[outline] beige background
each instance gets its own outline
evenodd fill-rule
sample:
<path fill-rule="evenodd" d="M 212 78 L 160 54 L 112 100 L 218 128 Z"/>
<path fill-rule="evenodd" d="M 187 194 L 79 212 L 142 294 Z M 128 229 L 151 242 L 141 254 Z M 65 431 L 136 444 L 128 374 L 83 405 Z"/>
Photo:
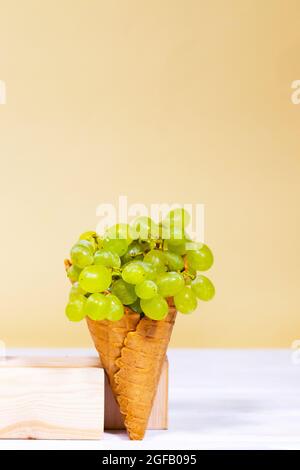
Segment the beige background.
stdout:
<path fill-rule="evenodd" d="M 0 106 L 1 204 L 1 304 L 0 337 L 10 346 L 78 346 L 91 344 L 84 324 L 70 324 L 63 316 L 68 287 L 61 262 L 79 233 L 96 225 L 95 209 L 102 202 L 116 202 L 119 194 L 127 194 L 130 202 L 204 202 L 206 207 L 206 238 L 214 251 L 216 262 L 210 274 L 217 287 L 215 302 L 200 305 L 198 313 L 179 318 L 171 345 L 179 347 L 289 347 L 293 340 L 300 337 L 299 255 L 300 145 L 299 133 L 300 107 L 291 103 L 291 82 L 300 78 L 300 3 L 296 0 L 220 0 L 216 1 L 186 0 L 0 0 L 0 78 L 7 83 L 7 105 Z"/>

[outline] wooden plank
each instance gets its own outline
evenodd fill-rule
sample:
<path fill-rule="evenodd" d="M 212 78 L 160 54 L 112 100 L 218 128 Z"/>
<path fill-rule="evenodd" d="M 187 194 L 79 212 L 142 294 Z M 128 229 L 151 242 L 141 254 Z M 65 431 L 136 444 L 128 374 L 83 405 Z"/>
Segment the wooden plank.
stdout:
<path fill-rule="evenodd" d="M 11 369 L 21 368 L 40 369 L 62 369 L 60 368 L 77 369 L 84 368 L 97 369 L 101 368 L 101 363 L 98 357 L 71 356 L 61 357 L 34 356 L 32 357 L 12 357 L 8 356 L 0 361 L 0 385 L 1 383 L 1 370 L 6 368 Z M 168 362 L 166 358 L 162 371 L 157 393 L 155 398 L 151 415 L 149 420 L 148 429 L 168 429 Z M 109 430 L 124 429 L 123 420 L 116 402 L 111 391 L 107 378 L 105 376 L 105 402 L 104 425 L 105 429 Z M 1 407 L 1 396 L 0 398 L 0 409 Z M 0 419 L 0 428 L 2 427 Z M 0 418 L 1 416 L 1 408 L 0 410 Z"/>
<path fill-rule="evenodd" d="M 19 357 L 11 356 L 7 356 L 0 359 L 0 368 L 5 367 L 9 368 L 14 367 L 49 368 L 81 368 L 85 367 L 92 368 L 102 368 L 101 363 L 98 357 L 88 356 L 64 356 L 60 357 L 50 356 L 27 356 Z"/>
<path fill-rule="evenodd" d="M 0 365 L 0 438 L 29 439 L 101 439 L 104 425 L 104 374 L 103 369 L 96 367 L 68 367 L 30 366 L 27 359 L 27 366 L 18 367 L 7 365 L 9 361 L 5 361 L 7 366 Z"/>

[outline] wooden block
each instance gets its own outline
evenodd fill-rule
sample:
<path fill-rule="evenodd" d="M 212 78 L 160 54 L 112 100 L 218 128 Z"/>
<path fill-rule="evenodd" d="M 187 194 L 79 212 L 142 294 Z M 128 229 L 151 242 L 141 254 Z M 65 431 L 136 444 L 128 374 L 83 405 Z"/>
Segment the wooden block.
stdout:
<path fill-rule="evenodd" d="M 83 419 L 85 410 L 89 410 L 102 432 L 103 428 L 103 412 L 104 414 L 104 426 L 106 430 L 113 430 L 124 429 L 123 420 L 107 380 L 105 376 L 105 414 L 103 410 L 103 387 L 104 375 L 99 359 L 95 357 L 83 357 L 71 356 L 69 357 L 36 357 L 32 358 L 26 357 L 19 358 L 9 357 L 0 361 L 0 437 L 23 438 L 76 439 L 97 439 L 101 437 L 92 437 L 85 428 L 86 437 L 82 436 L 83 430 L 78 431 L 82 434 L 76 438 L 75 435 L 58 437 L 50 433 L 52 427 L 42 426 L 33 419 L 28 418 L 29 414 L 36 416 L 38 412 L 40 416 L 48 411 L 44 400 L 42 409 L 41 403 L 37 403 L 37 398 L 30 397 L 30 402 L 28 407 L 29 397 L 29 391 L 26 384 L 34 380 L 35 375 L 43 374 L 42 369 L 47 369 L 46 377 L 50 377 L 47 373 L 52 370 L 58 372 L 59 369 L 80 369 L 89 371 L 89 378 L 96 380 L 96 384 L 100 391 L 86 404 L 86 397 L 83 404 L 78 403 L 77 407 L 79 419 Z M 166 357 L 151 415 L 149 420 L 148 429 L 168 429 L 168 361 Z M 20 396 L 14 412 L 8 419 L 8 411 L 4 412 L 7 406 L 4 402 L 4 395 L 12 387 Z M 12 421 L 16 423 L 20 421 L 17 417 L 18 410 L 22 411 L 20 416 L 23 416 L 21 395 L 22 389 L 24 394 L 24 408 L 27 408 L 27 425 L 22 418 L 23 431 L 20 427 L 7 430 L 5 425 L 4 414 L 6 415 L 6 421 Z M 82 373 L 78 372 L 77 388 L 85 381 Z M 56 375 L 56 387 L 53 392 L 58 390 L 57 385 L 62 379 L 64 383 L 67 378 Z M 12 369 L 11 386 L 8 380 L 8 373 L 3 369 Z M 14 406 L 14 395 L 12 395 L 10 404 Z M 100 385 L 97 381 L 100 373 L 102 381 Z M 68 393 L 66 399 L 66 411 L 68 408 Z M 96 377 L 92 374 L 92 369 L 96 369 Z M 102 405 L 99 412 L 99 401 Z M 52 419 L 47 415 L 47 420 Z M 30 370 L 24 373 L 24 369 Z M 80 401 L 80 395 L 76 398 Z M 28 378 L 23 375 L 29 374 Z M 48 394 L 52 393 L 49 388 Z M 73 388 L 69 385 L 69 390 Z M 63 398 L 63 394 L 58 396 Z M 27 400 L 26 404 L 25 395 Z"/>
<path fill-rule="evenodd" d="M 168 429 L 168 360 L 166 359 L 162 371 L 160 380 L 152 411 L 148 425 L 148 429 Z M 108 382 L 107 377 L 105 377 L 105 414 L 104 423 L 105 429 L 110 430 L 124 429 L 123 419 L 119 410 L 119 408 L 115 400 Z"/>
<path fill-rule="evenodd" d="M 29 439 L 100 439 L 103 433 L 104 415 L 104 371 L 99 366 L 99 361 L 94 358 L 41 358 L 5 358 L 0 363 L 0 438 Z"/>

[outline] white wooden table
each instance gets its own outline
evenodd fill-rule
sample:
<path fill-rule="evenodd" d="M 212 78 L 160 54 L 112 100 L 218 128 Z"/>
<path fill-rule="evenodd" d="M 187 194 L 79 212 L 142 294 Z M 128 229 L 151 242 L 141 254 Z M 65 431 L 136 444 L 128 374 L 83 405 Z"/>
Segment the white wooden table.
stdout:
<path fill-rule="evenodd" d="M 300 365 L 292 362 L 292 351 L 288 350 L 185 350 L 169 350 L 170 374 L 170 394 L 169 431 L 148 431 L 145 440 L 141 442 L 130 442 L 124 432 L 106 432 L 103 441 L 0 441 L 0 449 L 179 449 L 300 449 Z M 55 355 L 70 354 L 87 355 L 96 354 L 91 350 L 34 350 L 10 350 L 8 354 L 51 354 Z"/>

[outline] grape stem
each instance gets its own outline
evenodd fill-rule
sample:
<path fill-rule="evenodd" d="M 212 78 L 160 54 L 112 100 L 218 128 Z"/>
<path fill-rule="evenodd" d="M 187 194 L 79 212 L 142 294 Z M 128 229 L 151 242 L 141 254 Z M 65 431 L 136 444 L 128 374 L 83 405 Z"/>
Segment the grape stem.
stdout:
<path fill-rule="evenodd" d="M 64 260 L 64 264 L 66 271 L 72 266 L 72 265 L 71 261 L 67 259 Z"/>
<path fill-rule="evenodd" d="M 188 270 L 188 266 L 187 259 L 186 255 L 184 255 L 184 271 L 187 271 Z"/>
<path fill-rule="evenodd" d="M 184 275 L 185 280 L 186 278 L 195 279 L 196 276 L 195 275 L 190 273 L 188 270 L 188 267 L 187 258 L 185 254 L 183 258 L 184 262 L 184 269 L 182 273 L 183 277 Z"/>

